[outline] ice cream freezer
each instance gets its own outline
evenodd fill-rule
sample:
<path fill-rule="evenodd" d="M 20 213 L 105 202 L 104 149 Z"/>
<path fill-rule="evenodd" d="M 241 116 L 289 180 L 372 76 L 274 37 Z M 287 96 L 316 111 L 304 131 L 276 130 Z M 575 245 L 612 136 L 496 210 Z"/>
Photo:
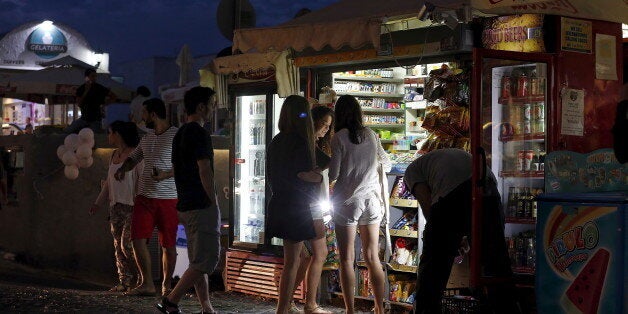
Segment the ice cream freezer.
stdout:
<path fill-rule="evenodd" d="M 627 238 L 626 228 L 628 216 L 625 212 L 628 208 L 628 192 L 567 193 L 546 194 L 539 197 L 536 255 L 536 289 L 538 313 L 602 313 L 606 314 L 623 313 L 628 310 L 626 293 L 628 261 Z"/>

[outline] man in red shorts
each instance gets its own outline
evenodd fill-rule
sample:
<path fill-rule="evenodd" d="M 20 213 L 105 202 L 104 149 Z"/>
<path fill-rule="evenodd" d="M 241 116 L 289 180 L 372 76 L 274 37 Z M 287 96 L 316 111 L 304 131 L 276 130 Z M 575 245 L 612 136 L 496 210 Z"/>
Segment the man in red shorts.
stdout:
<path fill-rule="evenodd" d="M 163 276 L 161 294 L 166 295 L 170 292 L 171 279 L 176 263 L 176 235 L 178 227 L 178 220 L 176 208 L 177 202 L 177 193 L 173 176 L 171 157 L 173 139 L 178 129 L 170 125 L 167 120 L 165 104 L 159 99 L 153 98 L 144 102 L 142 110 L 142 118 L 150 130 L 141 140 L 138 146 L 125 161 L 115 174 L 116 179 L 120 180 L 124 178 L 125 173 L 133 169 L 137 163 L 144 160 L 144 169 L 139 180 L 139 186 L 132 218 L 131 229 L 135 256 L 141 276 L 137 287 L 127 293 L 127 295 L 154 296 L 156 291 L 151 272 L 151 260 L 147 245 L 156 225 L 159 232 L 159 239 L 163 252 L 162 256 Z"/>

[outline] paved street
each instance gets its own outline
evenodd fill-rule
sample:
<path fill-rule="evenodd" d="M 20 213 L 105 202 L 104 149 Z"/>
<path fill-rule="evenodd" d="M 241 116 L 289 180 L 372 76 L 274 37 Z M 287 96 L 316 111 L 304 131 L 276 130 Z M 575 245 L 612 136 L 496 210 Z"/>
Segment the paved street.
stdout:
<path fill-rule="evenodd" d="M 129 297 L 116 293 L 106 292 L 108 287 L 61 276 L 57 274 L 28 267 L 12 261 L 5 260 L 0 257 L 0 312 L 5 313 L 71 312 L 90 313 L 159 313 L 153 306 L 159 299 L 155 297 Z M 219 313 L 274 313 L 275 301 L 241 294 L 221 291 L 213 291 L 211 297 L 214 306 Z M 184 313 L 192 313 L 201 311 L 197 301 L 188 294 L 180 304 Z M 335 306 L 325 306 L 336 313 L 342 313 L 342 308 Z M 368 309 L 367 305 L 361 304 L 363 311 Z"/>

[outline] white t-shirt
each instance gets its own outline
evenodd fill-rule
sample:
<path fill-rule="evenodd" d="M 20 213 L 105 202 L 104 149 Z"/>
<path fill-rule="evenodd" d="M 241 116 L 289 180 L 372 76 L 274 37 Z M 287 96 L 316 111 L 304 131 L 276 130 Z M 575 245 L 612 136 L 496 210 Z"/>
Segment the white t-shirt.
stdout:
<path fill-rule="evenodd" d="M 411 163 L 405 172 L 404 180 L 410 190 L 416 183 L 426 183 L 429 187 L 431 191 L 431 203 L 434 204 L 442 197 L 448 194 L 461 184 L 471 178 L 472 174 L 472 155 L 463 150 L 452 148 L 446 148 L 444 149 L 438 149 L 421 156 Z"/>
<path fill-rule="evenodd" d="M 362 132 L 362 142 L 359 144 L 352 143 L 349 138 L 349 133 L 347 129 L 343 129 L 334 134 L 331 141 L 332 153 L 329 170 L 329 181 L 336 181 L 333 192 L 332 199 L 334 204 L 348 204 L 360 200 L 370 199 L 374 193 L 382 198 L 381 194 L 380 180 L 378 170 L 383 163 L 385 171 L 390 171 L 391 163 L 382 147 L 378 137 L 371 129 L 365 128 Z"/>

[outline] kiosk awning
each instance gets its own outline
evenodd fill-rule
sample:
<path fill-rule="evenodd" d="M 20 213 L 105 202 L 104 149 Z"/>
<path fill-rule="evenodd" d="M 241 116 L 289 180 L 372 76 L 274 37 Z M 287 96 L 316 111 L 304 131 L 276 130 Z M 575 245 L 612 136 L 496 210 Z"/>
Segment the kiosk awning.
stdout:
<path fill-rule="evenodd" d="M 336 50 L 346 46 L 355 49 L 369 46 L 379 48 L 382 23 L 390 20 L 416 17 L 426 1 L 442 11 L 462 8 L 466 4 L 472 8 L 486 14 L 509 15 L 527 13 L 549 14 L 624 23 L 628 22 L 628 2 L 624 0 L 593 1 L 589 0 L 556 0 L 552 1 L 534 0 L 438 0 L 429 1 L 414 0 L 341 0 L 336 3 L 274 27 L 243 29 L 235 30 L 233 51 L 252 52 L 282 51 L 289 48 L 299 51 L 309 48 L 319 51 L 328 46 Z"/>

